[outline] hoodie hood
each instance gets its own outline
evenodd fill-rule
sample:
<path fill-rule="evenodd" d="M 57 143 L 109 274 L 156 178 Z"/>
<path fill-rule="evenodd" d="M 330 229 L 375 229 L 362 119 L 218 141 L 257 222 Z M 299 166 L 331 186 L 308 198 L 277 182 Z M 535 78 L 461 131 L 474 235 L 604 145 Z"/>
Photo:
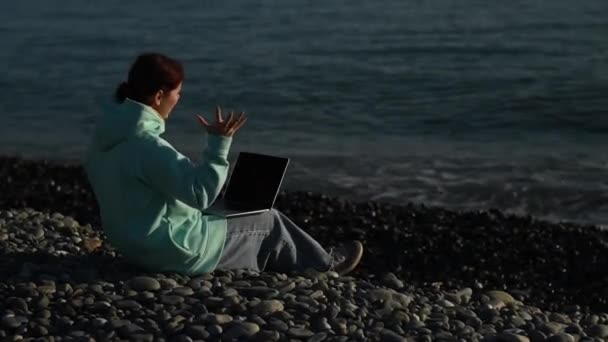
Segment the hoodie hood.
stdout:
<path fill-rule="evenodd" d="M 133 135 L 138 135 L 145 133 L 158 136 L 165 132 L 165 121 L 156 110 L 149 106 L 144 104 L 127 98 L 123 103 L 114 103 L 105 105 L 102 114 L 98 119 L 93 139 L 93 145 L 100 151 L 109 151 L 115 146 L 126 140 Z"/>

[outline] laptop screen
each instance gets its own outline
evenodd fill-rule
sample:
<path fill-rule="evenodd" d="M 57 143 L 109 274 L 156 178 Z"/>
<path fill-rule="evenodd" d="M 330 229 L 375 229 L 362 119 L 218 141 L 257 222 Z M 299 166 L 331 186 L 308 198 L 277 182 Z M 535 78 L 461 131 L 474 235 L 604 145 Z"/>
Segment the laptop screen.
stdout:
<path fill-rule="evenodd" d="M 284 158 L 246 152 L 240 152 L 230 178 L 225 194 L 225 201 L 231 203 L 235 203 L 247 206 L 251 209 L 266 209 L 272 207 L 276 198 L 286 170 L 289 160 L 288 158 Z"/>

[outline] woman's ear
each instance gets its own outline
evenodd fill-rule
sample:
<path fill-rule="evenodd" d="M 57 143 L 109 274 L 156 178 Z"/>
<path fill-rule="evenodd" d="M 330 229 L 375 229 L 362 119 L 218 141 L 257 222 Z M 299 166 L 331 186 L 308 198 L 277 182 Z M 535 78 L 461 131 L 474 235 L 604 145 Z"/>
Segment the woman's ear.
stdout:
<path fill-rule="evenodd" d="M 155 106 L 160 106 L 162 99 L 164 95 L 164 91 L 162 89 L 157 91 L 154 97 L 154 102 Z"/>

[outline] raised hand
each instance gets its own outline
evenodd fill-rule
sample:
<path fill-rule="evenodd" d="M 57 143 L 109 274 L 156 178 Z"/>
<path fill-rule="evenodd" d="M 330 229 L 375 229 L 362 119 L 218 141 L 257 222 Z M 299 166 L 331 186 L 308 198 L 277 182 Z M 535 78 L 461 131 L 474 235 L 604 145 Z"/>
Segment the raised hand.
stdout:
<path fill-rule="evenodd" d="M 230 112 L 226 119 L 223 118 L 221 109 L 219 105 L 216 108 L 216 121 L 211 125 L 205 118 L 200 115 L 197 115 L 198 119 L 202 126 L 206 129 L 209 134 L 222 135 L 227 137 L 231 137 L 243 126 L 247 119 L 244 112 L 240 113 L 236 119 L 234 116 L 234 112 Z"/>

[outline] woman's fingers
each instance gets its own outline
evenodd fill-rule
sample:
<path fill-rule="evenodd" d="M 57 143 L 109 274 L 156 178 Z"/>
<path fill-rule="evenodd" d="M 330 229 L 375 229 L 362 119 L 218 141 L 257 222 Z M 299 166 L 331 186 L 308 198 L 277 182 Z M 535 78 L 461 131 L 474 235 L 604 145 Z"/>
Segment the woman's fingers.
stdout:
<path fill-rule="evenodd" d="M 205 118 L 200 115 L 197 115 L 197 117 L 200 123 L 205 127 L 209 127 L 211 126 L 205 119 Z"/>
<path fill-rule="evenodd" d="M 245 123 L 247 120 L 246 116 L 245 118 L 244 116 L 237 124 L 234 128 L 234 130 L 235 132 L 239 130 Z"/>
<path fill-rule="evenodd" d="M 215 114 L 216 118 L 216 122 L 214 124 L 210 124 L 204 117 L 200 115 L 196 115 L 200 123 L 210 132 L 214 132 L 227 136 L 231 136 L 243 126 L 247 119 L 244 112 L 239 113 L 238 117 L 235 117 L 234 112 L 230 112 L 226 119 L 223 118 L 221 109 L 219 105 L 217 105 Z"/>
<path fill-rule="evenodd" d="M 234 112 L 230 112 L 227 119 L 224 122 L 226 126 L 232 125 L 230 124 L 232 123 L 234 116 Z"/>
<path fill-rule="evenodd" d="M 231 125 L 230 131 L 230 135 L 232 135 L 235 133 L 243 126 L 247 119 L 243 112 L 242 111 L 237 120 L 236 119 L 233 125 Z"/>
<path fill-rule="evenodd" d="M 238 117 L 232 120 L 227 123 L 226 128 L 228 130 L 230 130 L 235 127 L 244 116 L 244 112 L 241 112 Z"/>
<path fill-rule="evenodd" d="M 247 119 L 244 112 L 241 112 L 237 120 L 236 119 L 235 127 L 237 127 L 237 130 L 242 126 Z"/>
<path fill-rule="evenodd" d="M 216 105 L 216 120 L 218 123 L 222 123 L 223 121 L 220 105 Z"/>
<path fill-rule="evenodd" d="M 237 122 L 238 120 L 239 119 L 234 117 L 234 112 L 232 112 L 231 111 L 229 120 L 226 121 L 226 126 L 225 126 L 227 130 L 231 129 Z"/>

